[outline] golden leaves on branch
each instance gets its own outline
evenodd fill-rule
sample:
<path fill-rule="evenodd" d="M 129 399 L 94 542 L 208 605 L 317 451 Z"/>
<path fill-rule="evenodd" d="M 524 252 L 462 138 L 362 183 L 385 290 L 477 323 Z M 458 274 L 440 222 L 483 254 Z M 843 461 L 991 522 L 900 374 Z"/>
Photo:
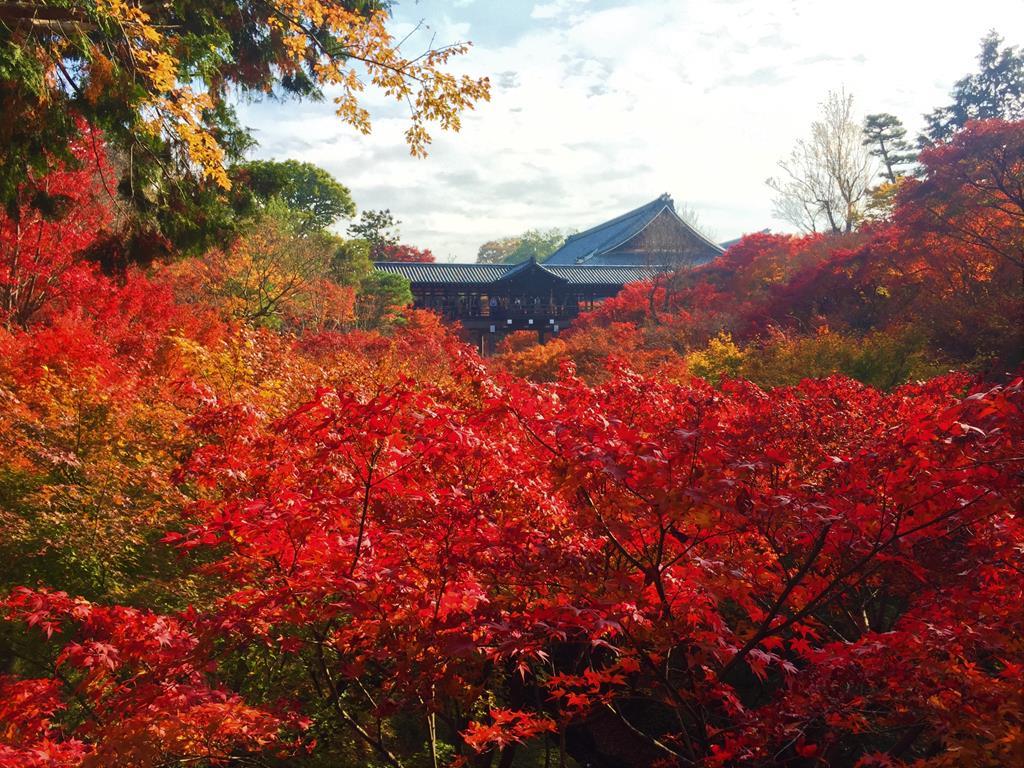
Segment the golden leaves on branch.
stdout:
<path fill-rule="evenodd" d="M 468 42 L 429 49 L 413 57 L 402 54 L 403 40 L 396 40 L 389 30 L 386 11 L 355 11 L 339 0 L 269 0 L 252 4 L 249 14 L 233 20 L 223 19 L 224 35 L 232 23 L 246 26 L 240 33 L 266 42 L 268 69 L 259 77 L 237 70 L 239 54 L 219 37 L 209 39 L 210 50 L 221 60 L 198 77 L 193 60 L 197 41 L 181 35 L 174 13 L 189 13 L 188 7 L 174 11 L 129 0 L 80 0 L 76 12 L 88 25 L 27 38 L 52 64 L 51 91 L 72 90 L 93 107 L 108 97 L 121 100 L 138 115 L 141 137 L 166 142 L 177 159 L 207 180 L 227 189 L 229 182 L 223 167 L 225 156 L 208 119 L 231 85 L 270 93 L 285 77 L 307 80 L 314 90 L 325 89 L 333 98 L 339 118 L 360 132 L 371 132 L 371 116 L 361 99 L 368 85 L 407 105 L 411 123 L 404 135 L 413 155 L 424 156 L 432 138 L 426 126 L 434 122 L 444 130 L 459 131 L 461 112 L 490 97 L 489 79 L 454 74 L 446 69 L 453 59 L 469 51 Z M 81 61 L 80 67 L 66 67 L 68 61 Z"/>
<path fill-rule="evenodd" d="M 144 93 L 136 108 L 142 117 L 144 129 L 154 138 L 163 138 L 208 180 L 225 189 L 230 185 L 224 166 L 224 153 L 204 122 L 203 113 L 214 106 L 214 97 L 208 92 L 197 91 L 179 79 L 182 64 L 175 51 L 179 42 L 177 37 L 165 33 L 145 10 L 124 0 L 96 0 L 95 11 L 98 18 L 118 29 L 119 38 L 108 46 L 110 53 L 118 57 L 131 86 L 141 86 Z M 94 103 L 108 84 L 113 85 L 113 65 L 110 58 L 102 53 L 97 46 L 90 46 L 90 76 L 85 94 Z"/>
<path fill-rule="evenodd" d="M 334 99 L 338 116 L 364 134 L 371 131 L 370 114 L 358 100 L 368 82 L 396 100 L 407 102 L 412 124 L 404 134 L 413 156 L 425 156 L 431 138 L 425 124 L 436 121 L 444 130 L 458 131 L 461 126 L 460 112 L 490 98 L 489 79 L 454 75 L 443 70 L 453 57 L 467 53 L 471 45 L 463 43 L 428 50 L 414 59 L 401 56 L 400 45 L 386 28 L 387 14 L 379 10 L 366 17 L 331 4 L 307 0 L 283 0 L 281 15 L 269 21 L 285 33 L 285 47 L 294 57 L 286 65 L 298 70 L 304 61 L 314 59 L 313 71 L 318 81 L 325 85 L 337 86 L 341 92 Z M 314 28 L 323 25 L 337 41 L 338 51 L 328 51 L 309 34 L 310 25 Z M 365 81 L 355 65 L 361 65 Z"/>

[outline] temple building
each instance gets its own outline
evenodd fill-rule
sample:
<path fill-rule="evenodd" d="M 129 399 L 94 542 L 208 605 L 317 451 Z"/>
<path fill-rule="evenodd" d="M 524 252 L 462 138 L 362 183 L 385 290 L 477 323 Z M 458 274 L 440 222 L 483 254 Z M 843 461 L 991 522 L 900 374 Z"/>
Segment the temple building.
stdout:
<path fill-rule="evenodd" d="M 410 281 L 415 307 L 435 311 L 447 321 L 461 323 L 462 335 L 484 354 L 491 354 L 500 340 L 513 331 L 533 330 L 541 342 L 565 330 L 579 313 L 593 308 L 597 303 L 618 293 L 625 284 L 649 279 L 660 273 L 707 264 L 724 250 L 695 230 L 677 214 L 671 197 L 664 194 L 654 201 L 571 237 L 542 264 L 532 260 L 514 264 L 376 262 L 375 269 L 404 276 Z"/>

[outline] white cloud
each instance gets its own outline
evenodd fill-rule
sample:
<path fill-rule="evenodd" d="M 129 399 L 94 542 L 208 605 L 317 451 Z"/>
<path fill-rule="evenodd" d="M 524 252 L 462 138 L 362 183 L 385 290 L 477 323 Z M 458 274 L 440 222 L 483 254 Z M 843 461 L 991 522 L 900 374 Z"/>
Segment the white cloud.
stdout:
<path fill-rule="evenodd" d="M 466 116 L 461 134 L 437 134 L 430 159 L 410 159 L 401 143 L 405 120 L 394 106 L 384 110 L 370 137 L 357 136 L 331 114 L 330 105 L 272 105 L 243 109 L 243 119 L 259 128 L 262 156 L 293 157 L 321 164 L 350 186 L 361 208 L 389 207 L 403 222 L 403 238 L 444 256 L 472 259 L 480 242 L 536 226 L 586 227 L 668 191 L 690 204 L 721 238 L 780 224 L 772 219 L 770 192 L 763 182 L 805 129 L 829 87 L 846 86 L 862 112 L 889 111 L 902 117 L 912 133 L 920 128 L 920 114 L 946 102 L 953 82 L 974 68 L 979 39 L 992 26 L 1010 33 L 1024 28 L 1024 4 L 1014 0 L 975 0 L 968 15 L 950 0 L 920 3 L 867 0 L 841 9 L 827 0 L 760 1 L 558 0 L 546 3 L 506 0 L 498 27 L 495 4 L 443 5 L 435 14 L 429 2 L 413 5 L 396 23 L 409 25 L 426 15 L 441 41 L 471 37 L 488 39 L 457 65 L 467 72 L 491 75 L 494 99 Z M 388 104 L 375 96 L 374 108 Z"/>
<path fill-rule="evenodd" d="M 566 14 L 575 10 L 580 6 L 588 2 L 588 0 L 554 0 L 553 2 L 537 3 L 533 8 L 530 15 L 532 19 L 556 19 Z"/>

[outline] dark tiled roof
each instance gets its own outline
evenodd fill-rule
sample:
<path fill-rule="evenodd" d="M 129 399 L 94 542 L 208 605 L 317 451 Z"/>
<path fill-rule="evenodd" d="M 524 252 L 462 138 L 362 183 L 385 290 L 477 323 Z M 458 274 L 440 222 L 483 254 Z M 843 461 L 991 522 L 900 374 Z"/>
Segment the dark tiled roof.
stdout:
<path fill-rule="evenodd" d="M 621 252 L 603 253 L 592 256 L 582 263 L 586 266 L 649 268 L 656 257 L 663 265 L 674 265 L 696 267 L 712 261 L 719 253 L 709 251 L 699 257 L 693 253 L 662 253 L 654 255 L 637 252 Z M 546 261 L 545 266 L 552 266 Z"/>
<path fill-rule="evenodd" d="M 550 265 L 571 265 L 579 263 L 596 254 L 627 241 L 638 233 L 658 215 L 669 203 L 663 196 L 638 208 L 583 232 L 570 236 L 562 246 L 545 261 Z"/>
<path fill-rule="evenodd" d="M 721 253 L 722 249 L 688 225 L 677 215 L 670 195 L 664 194 L 659 198 L 611 220 L 568 238 L 564 244 L 544 262 L 549 265 L 570 265 L 582 263 L 602 263 L 592 260 L 600 258 L 606 259 L 606 263 L 624 264 L 644 257 L 604 254 L 632 239 L 666 209 L 697 237 L 706 243 L 714 254 Z"/>
<path fill-rule="evenodd" d="M 589 284 L 622 285 L 632 282 L 637 282 L 649 279 L 659 272 L 657 268 L 641 266 L 610 266 L 580 265 L 566 266 L 545 264 L 541 267 L 555 276 L 564 278 L 571 284 Z"/>
<path fill-rule="evenodd" d="M 379 271 L 403 275 L 413 283 L 476 284 L 493 282 L 501 278 L 515 265 L 499 264 L 449 263 L 376 262 L 374 266 Z"/>
<path fill-rule="evenodd" d="M 379 271 L 402 275 L 415 284 L 452 284 L 459 285 L 490 284 L 532 268 L 542 271 L 573 285 L 622 285 L 648 279 L 657 273 L 657 268 L 630 266 L 602 266 L 582 265 L 560 266 L 526 261 L 515 265 L 505 264 L 497 265 L 391 262 L 376 262 L 374 266 Z"/>

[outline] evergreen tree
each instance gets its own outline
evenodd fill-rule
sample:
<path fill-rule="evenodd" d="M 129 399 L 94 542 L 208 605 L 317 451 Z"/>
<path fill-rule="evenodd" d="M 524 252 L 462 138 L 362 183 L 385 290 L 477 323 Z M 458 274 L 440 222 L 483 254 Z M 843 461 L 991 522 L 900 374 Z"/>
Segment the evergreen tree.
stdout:
<path fill-rule="evenodd" d="M 864 146 L 869 147 L 870 154 L 879 159 L 884 168 L 883 174 L 888 183 L 895 183 L 900 176 L 904 175 L 903 168 L 913 162 L 916 156 L 910 145 L 906 140 L 906 130 L 899 118 L 886 112 L 867 115 L 864 126 Z"/>
<path fill-rule="evenodd" d="M 955 84 L 952 94 L 954 103 L 925 115 L 926 125 L 924 134 L 919 137 L 919 145 L 924 146 L 946 141 L 969 121 L 999 118 L 1009 120 L 1024 120 L 1024 52 L 1013 46 L 1002 47 L 1003 39 L 993 29 L 983 38 L 978 59 L 980 67 L 977 73 L 965 76 Z"/>
<path fill-rule="evenodd" d="M 342 218 L 355 215 L 355 206 L 349 189 L 339 182 L 325 170 L 313 164 L 294 160 L 277 161 L 271 160 L 259 160 L 234 165 L 231 170 L 236 200 L 234 206 L 240 214 L 255 214 L 265 209 L 271 200 L 278 199 L 298 218 L 301 231 L 308 232 L 325 230 Z"/>
<path fill-rule="evenodd" d="M 375 260 L 382 260 L 385 249 L 399 244 L 399 236 L 398 227 L 401 222 L 395 218 L 388 208 L 383 210 L 364 210 L 360 215 L 359 220 L 348 227 L 348 233 L 351 237 L 364 240 L 369 244 L 371 251 L 371 258 Z"/>

